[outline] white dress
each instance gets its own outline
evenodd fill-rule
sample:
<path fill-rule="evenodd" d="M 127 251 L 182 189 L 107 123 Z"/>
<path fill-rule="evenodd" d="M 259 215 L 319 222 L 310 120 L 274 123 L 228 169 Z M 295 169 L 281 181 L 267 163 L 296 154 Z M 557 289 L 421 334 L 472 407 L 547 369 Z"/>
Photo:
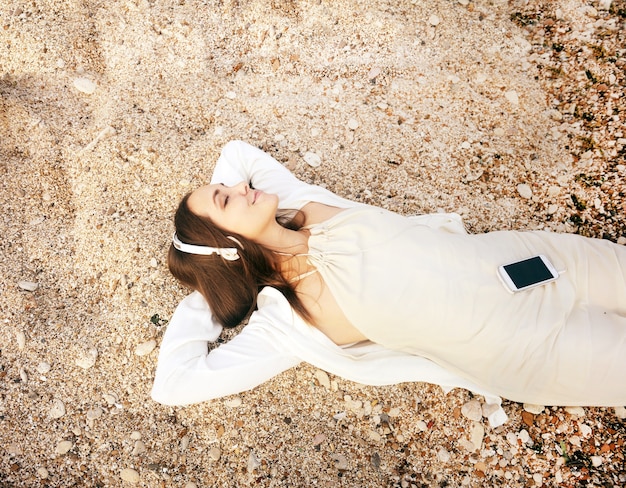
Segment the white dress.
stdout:
<path fill-rule="evenodd" d="M 309 260 L 319 271 L 348 320 L 370 340 L 387 348 L 423 356 L 453 372 L 511 400 L 544 405 L 626 405 L 626 248 L 607 241 L 547 232 L 496 232 L 474 235 L 444 232 L 403 216 L 375 207 L 360 207 L 343 211 L 324 223 L 312 226 L 309 244 Z M 497 276 L 497 266 L 538 254 L 546 255 L 562 275 L 552 283 L 513 294 L 508 291 Z"/>
<path fill-rule="evenodd" d="M 310 256 L 350 321 L 373 341 L 340 347 L 293 312 L 284 296 L 269 286 L 260 292 L 257 310 L 237 337 L 208 353 L 207 343 L 216 341 L 222 331 L 201 295 L 195 292 L 182 301 L 171 318 L 161 344 L 151 397 L 164 405 L 186 405 L 248 390 L 303 361 L 350 380 L 377 386 L 417 380 L 441 385 L 446 391 L 458 386 L 485 396 L 487 403 L 501 405 L 499 395 L 518 401 L 549 404 L 618 406 L 626 404 L 625 383 L 617 375 L 624 370 L 625 340 L 624 247 L 602 241 L 558 234 L 505 232 L 468 236 L 457 214 L 432 214 L 409 218 L 346 200 L 320 187 L 301 182 L 269 155 L 239 140 L 226 144 L 215 167 L 212 183 L 236 184 L 243 180 L 264 191 L 278 195 L 280 208 L 299 209 L 311 200 L 346 209 L 324 223 L 311 227 Z M 567 270 L 554 286 L 545 286 L 538 290 L 510 295 L 497 280 L 496 266 L 540 252 L 551 256 L 560 271 Z M 501 424 L 508 418 L 500 407 L 488 416 L 493 427 Z M 587 273 L 597 278 L 585 285 Z"/>

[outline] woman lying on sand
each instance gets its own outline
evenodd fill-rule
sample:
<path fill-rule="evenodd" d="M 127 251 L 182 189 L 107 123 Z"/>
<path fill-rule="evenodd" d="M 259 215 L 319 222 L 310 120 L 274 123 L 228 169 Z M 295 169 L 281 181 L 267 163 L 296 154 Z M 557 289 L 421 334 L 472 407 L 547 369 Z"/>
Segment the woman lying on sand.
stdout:
<path fill-rule="evenodd" d="M 243 142 L 235 141 L 225 145 L 210 183 L 184 197 L 175 215 L 176 233 L 167 259 L 172 274 L 195 291 L 180 304 L 172 318 L 162 342 L 152 397 L 162 404 L 185 405 L 248 390 L 302 361 L 351 380 L 372 385 L 417 381 L 436 383 L 447 389 L 462 387 L 486 396 L 488 403 L 499 403 L 499 396 L 519 402 L 547 405 L 626 406 L 626 248 L 608 241 L 540 231 L 526 232 L 509 231 L 467 235 L 458 214 L 439 214 L 405 217 L 380 208 L 346 200 L 322 188 L 301 182 L 269 155 Z M 500 277 L 499 266 L 539 255 L 547 256 L 559 278 L 542 285 L 513 293 Z M 207 342 L 216 341 L 223 327 L 235 327 L 247 318 L 249 322 L 234 339 L 207 353 Z M 493 425 L 500 424 L 507 418 L 500 408 L 489 417 Z"/>

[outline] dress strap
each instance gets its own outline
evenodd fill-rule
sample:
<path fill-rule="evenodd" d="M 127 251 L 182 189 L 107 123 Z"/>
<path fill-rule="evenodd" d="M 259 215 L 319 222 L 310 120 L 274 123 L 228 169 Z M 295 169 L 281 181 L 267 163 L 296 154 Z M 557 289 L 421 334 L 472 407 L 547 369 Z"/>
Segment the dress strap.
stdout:
<path fill-rule="evenodd" d="M 290 282 L 288 283 L 293 283 L 301 280 L 317 272 L 318 270 L 319 269 L 315 268 L 314 269 L 296 276 L 288 281 Z"/>

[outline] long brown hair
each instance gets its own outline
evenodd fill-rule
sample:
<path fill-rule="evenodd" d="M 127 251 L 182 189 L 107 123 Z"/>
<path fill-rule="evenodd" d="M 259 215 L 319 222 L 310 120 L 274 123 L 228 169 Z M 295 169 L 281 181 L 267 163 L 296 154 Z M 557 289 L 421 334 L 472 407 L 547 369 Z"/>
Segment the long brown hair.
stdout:
<path fill-rule="evenodd" d="M 312 319 L 295 292 L 295 286 L 283 277 L 279 270 L 279 263 L 277 255 L 263 246 L 235 233 L 227 233 L 212 222 L 209 218 L 196 215 L 188 208 L 189 193 L 181 201 L 175 213 L 174 222 L 177 236 L 184 243 L 203 246 L 237 248 L 240 259 L 229 261 L 217 255 L 198 255 L 181 252 L 171 245 L 168 254 L 168 266 L 172 275 L 185 285 L 200 292 L 207 302 L 216 320 L 225 327 L 236 327 L 254 311 L 258 293 L 265 286 L 271 286 L 279 290 L 287 299 L 293 309 L 306 320 Z M 300 213 L 294 211 L 278 215 L 277 220 L 282 226 L 295 230 L 300 229 L 302 219 Z M 239 242 L 234 242 L 229 236 L 234 238 Z"/>

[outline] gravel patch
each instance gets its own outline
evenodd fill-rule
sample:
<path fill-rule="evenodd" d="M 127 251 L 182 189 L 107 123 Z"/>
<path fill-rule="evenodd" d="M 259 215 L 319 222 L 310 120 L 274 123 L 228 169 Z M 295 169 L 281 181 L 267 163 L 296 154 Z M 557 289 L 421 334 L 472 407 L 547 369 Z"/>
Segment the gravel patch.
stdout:
<path fill-rule="evenodd" d="M 5 2 L 0 8 L 0 197 L 2 204 L 0 285 L 0 486 L 99 487 L 309 486 L 384 487 L 463 486 L 626 486 L 624 408 L 548 408 L 504 402 L 510 421 L 499 428 L 490 428 L 483 399 L 460 389 L 444 395 L 438 387 L 417 383 L 375 388 L 358 385 L 302 364 L 250 392 L 186 408 L 161 407 L 149 398 L 160 340 L 175 306 L 188 293 L 169 276 L 165 263 L 173 211 L 182 195 L 207 181 L 220 148 L 230 139 L 244 139 L 268 151 L 305 181 L 321 184 L 343 196 L 406 214 L 442 211 L 461 213 L 472 232 L 506 229 L 542 229 L 600 237 L 626 244 L 626 2 L 622 0 L 434 1 L 307 1 L 198 2 L 38 0 Z"/>

